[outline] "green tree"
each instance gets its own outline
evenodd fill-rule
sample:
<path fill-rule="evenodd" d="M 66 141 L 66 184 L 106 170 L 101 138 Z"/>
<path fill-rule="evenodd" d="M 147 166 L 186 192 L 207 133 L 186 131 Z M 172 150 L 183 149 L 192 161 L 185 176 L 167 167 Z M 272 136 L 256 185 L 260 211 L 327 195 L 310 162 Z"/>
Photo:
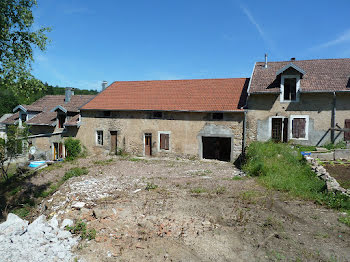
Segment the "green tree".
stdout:
<path fill-rule="evenodd" d="M 20 127 L 17 125 L 11 125 L 7 127 L 7 136 L 6 140 L 1 138 L 0 139 L 0 171 L 3 178 L 7 180 L 9 176 L 8 172 L 11 160 L 18 155 L 23 153 L 24 146 L 24 142 L 27 142 L 29 132 L 27 126 Z"/>
<path fill-rule="evenodd" d="M 36 0 L 1 0 L 0 5 L 0 88 L 4 89 L 9 88 L 13 90 L 15 94 L 28 94 L 40 91 L 44 88 L 43 84 L 31 75 L 31 65 L 34 60 L 33 56 L 33 52 L 36 48 L 42 51 L 44 51 L 48 42 L 46 34 L 51 29 L 47 28 L 41 28 L 37 30 L 33 30 L 34 19 L 32 9 L 37 4 Z"/>

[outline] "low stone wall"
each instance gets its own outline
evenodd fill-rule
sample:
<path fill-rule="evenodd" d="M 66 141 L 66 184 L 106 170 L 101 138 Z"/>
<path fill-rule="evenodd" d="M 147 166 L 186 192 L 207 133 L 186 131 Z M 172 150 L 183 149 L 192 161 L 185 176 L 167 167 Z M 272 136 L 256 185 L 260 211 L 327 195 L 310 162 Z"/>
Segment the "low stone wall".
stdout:
<path fill-rule="evenodd" d="M 309 156 L 305 156 L 305 158 L 310 165 L 311 165 L 311 169 L 316 173 L 317 177 L 326 182 L 326 184 L 328 192 L 334 192 L 334 193 L 338 192 L 347 196 L 350 197 L 350 189 L 346 189 L 342 188 L 335 178 L 332 177 L 323 166 L 318 163 L 315 159 Z"/>
<path fill-rule="evenodd" d="M 340 160 L 350 160 L 350 149 L 335 149 L 334 151 L 330 152 L 321 152 L 317 151 L 311 152 L 311 157 L 326 161 Z"/>

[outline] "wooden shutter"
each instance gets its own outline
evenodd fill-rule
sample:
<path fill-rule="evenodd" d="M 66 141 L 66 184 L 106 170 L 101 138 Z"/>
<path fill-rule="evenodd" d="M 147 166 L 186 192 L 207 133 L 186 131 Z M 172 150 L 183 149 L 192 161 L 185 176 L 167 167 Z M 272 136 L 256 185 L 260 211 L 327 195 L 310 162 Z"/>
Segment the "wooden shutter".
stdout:
<path fill-rule="evenodd" d="M 350 131 L 344 131 L 344 140 L 346 141 L 350 141 Z M 346 119 L 345 121 L 344 128 L 346 129 L 350 129 L 350 119 Z"/>
<path fill-rule="evenodd" d="M 306 124 L 306 119 L 304 118 L 295 118 L 294 117 L 292 125 L 293 123 L 292 130 L 293 138 L 305 138 L 306 136 L 305 128 Z"/>
<path fill-rule="evenodd" d="M 169 150 L 169 134 L 160 134 L 160 149 L 167 150 Z"/>

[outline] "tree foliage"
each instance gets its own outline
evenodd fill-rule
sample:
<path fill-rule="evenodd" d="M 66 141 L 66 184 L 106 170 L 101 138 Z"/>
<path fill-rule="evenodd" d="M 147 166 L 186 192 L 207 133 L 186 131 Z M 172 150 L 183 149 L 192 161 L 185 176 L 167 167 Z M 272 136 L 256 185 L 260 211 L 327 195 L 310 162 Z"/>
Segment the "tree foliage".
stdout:
<path fill-rule="evenodd" d="M 8 179 L 8 172 L 11 160 L 18 155 L 23 154 L 25 149 L 24 142 L 27 142 L 29 132 L 27 126 L 20 127 L 17 125 L 9 125 L 7 128 L 7 136 L 6 140 L 1 138 L 0 139 L 0 169 L 1 175 L 4 179 Z"/>
<path fill-rule="evenodd" d="M 40 28 L 36 30 L 33 29 L 34 21 L 34 17 L 32 12 L 32 8 L 37 5 L 36 0 L 1 0 L 0 3 L 0 64 L 0 88 L 11 88 L 17 94 L 27 94 L 36 92 L 42 90 L 44 87 L 41 82 L 34 78 L 31 74 L 31 65 L 34 60 L 33 57 L 33 53 L 34 49 L 38 49 L 44 51 L 48 42 L 46 34 L 50 29 L 48 28 Z"/>

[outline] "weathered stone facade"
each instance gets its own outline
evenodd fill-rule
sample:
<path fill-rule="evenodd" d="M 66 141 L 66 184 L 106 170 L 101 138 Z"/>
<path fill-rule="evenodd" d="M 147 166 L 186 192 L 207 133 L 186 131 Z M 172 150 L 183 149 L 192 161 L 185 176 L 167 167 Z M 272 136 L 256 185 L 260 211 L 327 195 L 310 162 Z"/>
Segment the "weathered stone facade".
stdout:
<path fill-rule="evenodd" d="M 247 142 L 256 140 L 261 141 L 266 141 L 271 139 L 271 119 L 281 117 L 289 118 L 289 123 L 292 116 L 308 116 L 308 139 L 290 139 L 290 125 L 288 128 L 288 139 L 298 144 L 309 145 L 323 145 L 331 142 L 332 132 L 328 130 L 332 125 L 334 101 L 334 97 L 333 93 L 300 93 L 300 102 L 280 102 L 280 95 L 274 94 L 251 94 L 248 99 L 247 128 Z M 341 128 L 344 128 L 345 119 L 350 119 L 350 93 L 336 93 L 335 104 L 335 116 L 334 123 Z M 344 133 L 335 130 L 334 135 L 335 143 L 344 140 Z"/>
<path fill-rule="evenodd" d="M 152 156 L 159 156 L 167 155 L 176 156 L 185 156 L 202 158 L 202 136 L 215 137 L 227 137 L 231 138 L 231 160 L 235 160 L 240 155 L 242 147 L 244 113 L 240 112 L 224 113 L 224 120 L 216 121 L 212 120 L 212 113 L 190 112 L 163 112 L 163 117 L 160 119 L 152 119 L 152 112 L 146 111 L 112 111 L 109 117 L 103 117 L 103 111 L 85 110 L 81 112 L 82 118 L 81 125 L 76 136 L 92 153 L 109 153 L 111 150 L 111 131 L 117 131 L 117 148 L 124 150 L 129 153 L 141 156 L 145 155 L 144 134 L 152 134 Z M 159 145 L 159 135 L 162 131 L 168 133 L 170 137 L 169 150 L 160 150 Z M 97 131 L 103 131 L 103 145 L 97 145 Z"/>

